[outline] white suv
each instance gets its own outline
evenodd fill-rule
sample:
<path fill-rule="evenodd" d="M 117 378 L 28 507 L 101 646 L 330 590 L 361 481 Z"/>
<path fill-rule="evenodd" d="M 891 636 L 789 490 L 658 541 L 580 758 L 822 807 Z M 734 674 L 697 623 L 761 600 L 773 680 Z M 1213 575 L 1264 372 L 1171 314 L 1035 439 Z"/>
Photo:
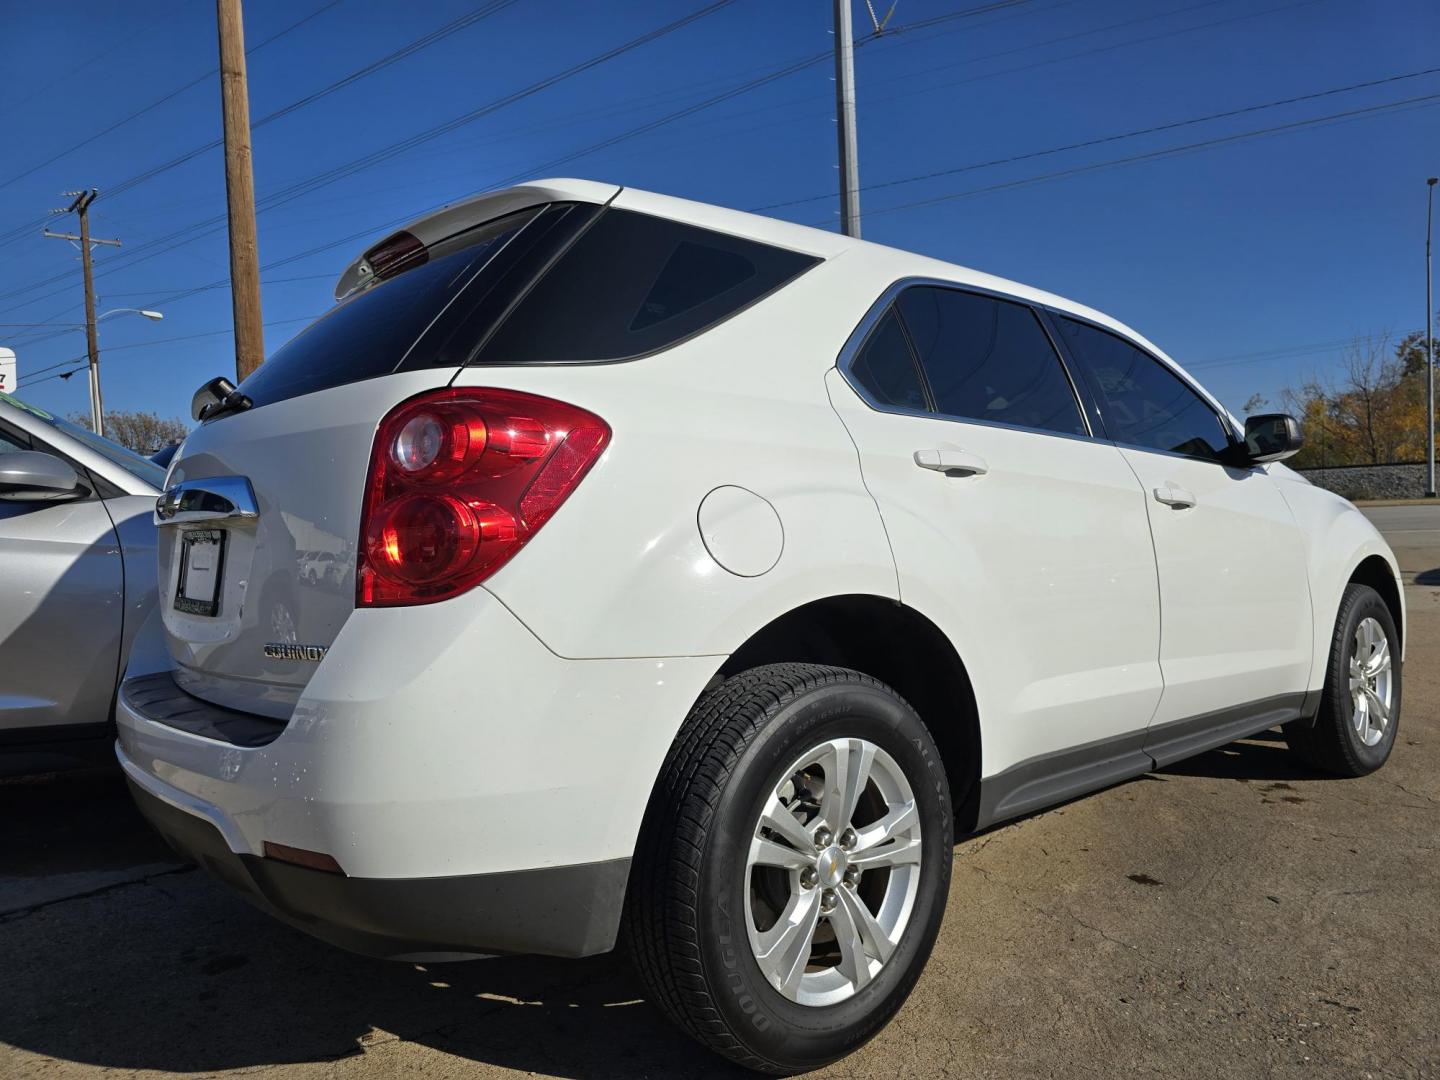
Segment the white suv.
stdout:
<path fill-rule="evenodd" d="M 380 956 L 436 959 L 516 952 L 578 957 L 610 950 L 623 930 L 653 1000 L 693 1037 L 742 1064 L 782 1074 L 812 1068 L 857 1048 L 894 1014 L 924 968 L 945 908 L 953 839 L 1279 724 L 1307 761 L 1348 776 L 1379 768 L 1396 740 L 1404 616 L 1395 558 L 1353 506 L 1275 463 L 1300 445 L 1289 417 L 1252 418 L 1243 429 L 1153 345 L 1107 316 L 1032 288 L 892 249 L 751 215 L 597 183 L 555 179 L 490 194 L 431 215 L 369 249 L 339 280 L 340 303 L 235 389 L 219 379 L 196 395 L 204 421 L 174 461 L 160 505 L 159 612 L 152 626 L 162 660 L 133 664 L 118 701 L 119 755 L 143 810 L 173 843 L 280 918 L 334 943 Z M 340 585 L 305 572 L 314 551 L 336 552 Z"/>

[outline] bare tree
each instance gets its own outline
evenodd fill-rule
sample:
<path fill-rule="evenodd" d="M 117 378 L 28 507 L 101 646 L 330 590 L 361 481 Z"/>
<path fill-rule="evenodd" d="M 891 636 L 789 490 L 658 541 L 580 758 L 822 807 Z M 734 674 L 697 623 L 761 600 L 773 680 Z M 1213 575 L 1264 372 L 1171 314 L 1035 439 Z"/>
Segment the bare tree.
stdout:
<path fill-rule="evenodd" d="M 189 430 L 188 425 L 177 419 L 162 418 L 153 412 L 141 411 L 106 411 L 105 416 L 105 430 L 107 437 L 137 452 L 148 456 L 165 446 L 186 436 Z M 73 422 L 88 429 L 92 428 L 90 417 L 86 414 L 75 413 L 68 418 Z"/>

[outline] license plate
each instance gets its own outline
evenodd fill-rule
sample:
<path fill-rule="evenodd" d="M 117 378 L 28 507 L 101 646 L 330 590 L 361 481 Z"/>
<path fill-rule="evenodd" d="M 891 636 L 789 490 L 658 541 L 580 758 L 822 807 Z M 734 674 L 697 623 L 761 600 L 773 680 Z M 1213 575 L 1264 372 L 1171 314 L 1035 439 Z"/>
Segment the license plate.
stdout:
<path fill-rule="evenodd" d="M 186 531 L 181 537 L 180 566 L 174 608 L 185 613 L 204 616 L 215 616 L 219 609 L 219 596 L 222 577 L 225 536 L 224 529 Z"/>

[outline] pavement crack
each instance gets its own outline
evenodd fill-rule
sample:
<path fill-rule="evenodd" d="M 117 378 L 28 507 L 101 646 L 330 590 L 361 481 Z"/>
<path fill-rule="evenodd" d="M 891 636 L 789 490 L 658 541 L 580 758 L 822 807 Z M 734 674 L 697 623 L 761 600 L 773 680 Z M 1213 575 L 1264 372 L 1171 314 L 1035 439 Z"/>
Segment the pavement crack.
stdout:
<path fill-rule="evenodd" d="M 16 921 L 56 906 L 103 895 L 115 891 L 137 885 L 145 885 L 161 878 L 192 872 L 199 868 L 192 865 L 181 865 L 153 873 L 143 877 L 114 882 L 94 889 L 59 897 L 11 910 L 0 912 L 0 924 Z"/>
<path fill-rule="evenodd" d="M 1388 785 L 1402 792 L 1415 798 L 1421 799 L 1432 806 L 1440 802 L 1440 799 L 1412 789 L 1399 782 L 1377 774 L 1375 778 Z M 1426 807 L 1410 807 L 1414 809 L 1426 809 Z"/>

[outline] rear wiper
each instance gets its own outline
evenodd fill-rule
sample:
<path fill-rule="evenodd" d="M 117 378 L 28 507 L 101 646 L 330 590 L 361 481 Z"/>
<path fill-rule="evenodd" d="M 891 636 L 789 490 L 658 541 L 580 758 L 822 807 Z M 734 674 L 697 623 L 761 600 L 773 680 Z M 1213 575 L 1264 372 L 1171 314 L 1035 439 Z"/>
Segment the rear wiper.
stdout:
<path fill-rule="evenodd" d="M 217 377 L 204 384 L 192 397 L 192 417 L 201 422 L 217 418 L 230 413 L 247 410 L 254 405 L 251 398 L 237 389 L 234 384 L 224 377 Z"/>

